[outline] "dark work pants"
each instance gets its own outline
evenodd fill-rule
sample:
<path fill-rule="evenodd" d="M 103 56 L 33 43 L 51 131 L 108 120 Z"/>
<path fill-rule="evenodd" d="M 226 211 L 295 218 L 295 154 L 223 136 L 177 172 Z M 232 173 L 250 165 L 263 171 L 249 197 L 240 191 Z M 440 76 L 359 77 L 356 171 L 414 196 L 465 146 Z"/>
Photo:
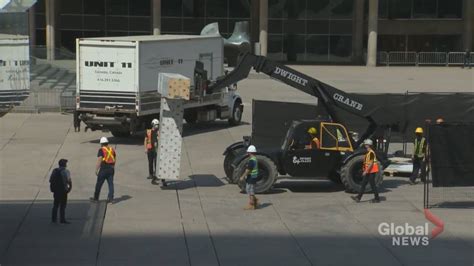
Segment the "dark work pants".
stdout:
<path fill-rule="evenodd" d="M 358 198 L 361 199 L 365 191 L 367 183 L 369 183 L 371 187 L 374 194 L 374 198 L 377 199 L 379 199 L 379 195 L 375 184 L 375 179 L 376 173 L 371 173 L 364 176 L 363 175 L 363 180 L 361 184 L 361 189 L 358 195 Z"/>
<path fill-rule="evenodd" d="M 410 179 L 413 183 L 417 179 L 421 168 L 421 173 L 420 178 L 423 182 L 425 181 L 426 171 L 426 165 L 422 158 L 417 158 L 416 156 L 413 160 L 413 171 L 410 177 Z"/>
<path fill-rule="evenodd" d="M 102 167 L 99 171 L 99 173 L 97 177 L 97 181 L 95 189 L 94 198 L 94 199 L 98 200 L 102 186 L 105 181 L 107 181 L 108 186 L 109 190 L 108 196 L 108 200 L 113 200 L 114 196 L 114 185 L 113 181 L 114 175 L 114 168 L 108 167 Z"/>
<path fill-rule="evenodd" d="M 155 150 L 151 150 L 147 152 L 148 162 L 149 172 L 149 176 L 155 176 L 156 172 L 156 162 L 157 154 Z"/>
<path fill-rule="evenodd" d="M 60 217 L 60 221 L 63 222 L 65 221 L 65 211 L 67 203 L 67 194 L 66 192 L 63 192 L 59 193 L 54 193 L 54 202 L 52 212 L 52 222 L 56 222 L 57 220 L 57 215 L 58 209 L 59 207 Z"/>
<path fill-rule="evenodd" d="M 471 61 L 470 56 L 465 56 L 464 61 L 463 68 L 467 66 L 470 68 L 471 68 Z"/>

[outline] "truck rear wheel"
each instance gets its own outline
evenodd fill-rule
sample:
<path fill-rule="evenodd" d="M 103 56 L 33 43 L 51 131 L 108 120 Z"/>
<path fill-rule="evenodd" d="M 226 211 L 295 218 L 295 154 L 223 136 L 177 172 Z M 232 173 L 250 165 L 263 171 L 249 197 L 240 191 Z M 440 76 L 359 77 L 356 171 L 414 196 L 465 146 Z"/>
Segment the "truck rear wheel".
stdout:
<path fill-rule="evenodd" d="M 341 172 L 341 180 L 344 185 L 347 192 L 355 193 L 359 193 L 361 188 L 361 184 L 363 179 L 362 176 L 362 171 L 363 173 L 362 167 L 364 159 L 364 155 L 357 155 L 352 158 L 342 167 Z M 375 183 L 378 188 L 383 180 L 383 173 L 382 168 L 379 163 L 379 167 L 380 171 L 376 174 Z M 371 192 L 370 184 L 367 184 L 365 192 Z"/>
<path fill-rule="evenodd" d="M 233 161 L 234 161 L 238 154 L 239 154 L 245 151 L 245 149 L 243 147 L 228 151 L 225 156 L 223 165 L 225 173 L 228 178 L 230 183 L 234 184 L 238 183 L 238 177 L 237 179 L 233 179 L 233 172 L 234 170 L 232 166 Z"/>
<path fill-rule="evenodd" d="M 231 116 L 228 120 L 229 124 L 229 125 L 233 126 L 238 125 L 241 123 L 243 110 L 241 104 L 243 104 L 239 101 L 236 101 L 233 108 Z"/>
<path fill-rule="evenodd" d="M 131 132 L 130 131 L 116 130 L 111 130 L 111 134 L 115 137 L 122 138 L 130 137 L 131 136 Z"/>
<path fill-rule="evenodd" d="M 257 179 L 257 183 L 255 185 L 255 193 L 259 193 L 257 194 L 268 192 L 272 187 L 276 180 L 278 173 L 277 168 L 273 160 L 266 156 L 262 155 L 256 155 L 258 163 L 259 171 Z M 246 170 L 248 160 L 243 160 L 235 169 L 233 173 L 233 180 L 238 180 Z M 245 189 L 245 181 L 238 184 L 243 189 Z"/>

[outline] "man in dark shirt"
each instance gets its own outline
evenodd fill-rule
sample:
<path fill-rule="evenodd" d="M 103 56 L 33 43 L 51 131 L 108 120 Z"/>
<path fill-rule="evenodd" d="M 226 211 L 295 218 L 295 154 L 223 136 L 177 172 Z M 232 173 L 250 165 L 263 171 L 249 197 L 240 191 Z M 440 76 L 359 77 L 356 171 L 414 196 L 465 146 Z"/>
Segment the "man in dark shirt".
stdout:
<path fill-rule="evenodd" d="M 471 68 L 471 53 L 469 49 L 466 49 L 464 59 L 464 63 L 462 68 L 466 67 L 467 66 L 468 66 L 470 70 Z"/>
<path fill-rule="evenodd" d="M 72 183 L 69 170 L 66 169 L 67 165 L 67 159 L 60 159 L 58 165 L 59 163 L 59 168 L 55 168 L 52 173 L 49 180 L 50 184 L 50 189 L 53 194 L 54 198 L 54 202 L 52 212 L 52 222 L 57 224 L 57 213 L 59 207 L 60 215 L 60 223 L 65 224 L 70 224 L 65 218 L 65 211 L 67 203 L 67 195 L 72 189 Z"/>

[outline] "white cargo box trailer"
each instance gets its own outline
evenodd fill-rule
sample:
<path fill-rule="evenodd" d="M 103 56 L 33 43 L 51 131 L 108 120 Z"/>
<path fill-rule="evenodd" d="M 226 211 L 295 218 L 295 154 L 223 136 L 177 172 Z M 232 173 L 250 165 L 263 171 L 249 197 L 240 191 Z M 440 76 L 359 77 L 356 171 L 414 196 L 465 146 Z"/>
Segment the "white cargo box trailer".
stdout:
<path fill-rule="evenodd" d="M 76 119 L 83 120 L 91 130 L 110 130 L 115 136 L 125 136 L 149 126 L 151 120 L 158 117 L 160 109 L 160 96 L 157 91 L 159 73 L 176 73 L 189 77 L 193 88 L 196 62 L 201 62 L 208 78 L 212 81 L 223 74 L 223 39 L 217 36 L 173 35 L 152 35 L 144 36 L 110 37 L 77 39 L 76 51 L 77 65 Z M 191 90 L 191 100 L 186 103 L 185 110 L 185 119 L 189 122 L 207 121 L 215 119 L 228 119 L 233 123 L 240 122 L 243 107 L 241 100 L 234 87 L 223 90 L 212 92 Z"/>
<path fill-rule="evenodd" d="M 14 106 L 18 105 L 28 97 L 30 88 L 30 69 L 29 46 L 29 36 L 0 34 L 0 113 L 4 114 Z"/>

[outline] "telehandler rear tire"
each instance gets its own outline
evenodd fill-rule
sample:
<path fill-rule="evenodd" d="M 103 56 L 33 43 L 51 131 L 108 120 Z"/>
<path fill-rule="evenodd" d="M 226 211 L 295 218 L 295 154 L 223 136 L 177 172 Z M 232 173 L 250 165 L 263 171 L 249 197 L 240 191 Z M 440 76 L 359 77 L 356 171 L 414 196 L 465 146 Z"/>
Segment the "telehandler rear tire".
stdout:
<path fill-rule="evenodd" d="M 342 166 L 341 171 L 341 180 L 345 188 L 346 192 L 355 193 L 359 193 L 361 189 L 362 175 L 362 166 L 364 159 L 364 155 L 357 155 L 350 159 L 346 164 Z M 375 181 L 376 187 L 379 187 L 383 181 L 383 171 L 381 165 L 379 164 L 379 171 L 376 176 Z M 365 187 L 365 192 L 371 192 L 370 184 L 367 184 L 366 189 Z"/>
<path fill-rule="evenodd" d="M 255 183 L 255 193 L 259 194 L 269 192 L 274 184 L 276 180 L 278 175 L 278 171 L 276 166 L 272 159 L 266 156 L 262 155 L 256 155 L 258 163 L 258 168 L 259 172 L 256 185 Z M 233 173 L 233 180 L 239 180 L 239 179 L 245 171 L 247 167 L 248 160 L 246 159 L 241 161 L 235 169 Z M 245 188 L 245 182 L 237 182 L 243 191 Z"/>

